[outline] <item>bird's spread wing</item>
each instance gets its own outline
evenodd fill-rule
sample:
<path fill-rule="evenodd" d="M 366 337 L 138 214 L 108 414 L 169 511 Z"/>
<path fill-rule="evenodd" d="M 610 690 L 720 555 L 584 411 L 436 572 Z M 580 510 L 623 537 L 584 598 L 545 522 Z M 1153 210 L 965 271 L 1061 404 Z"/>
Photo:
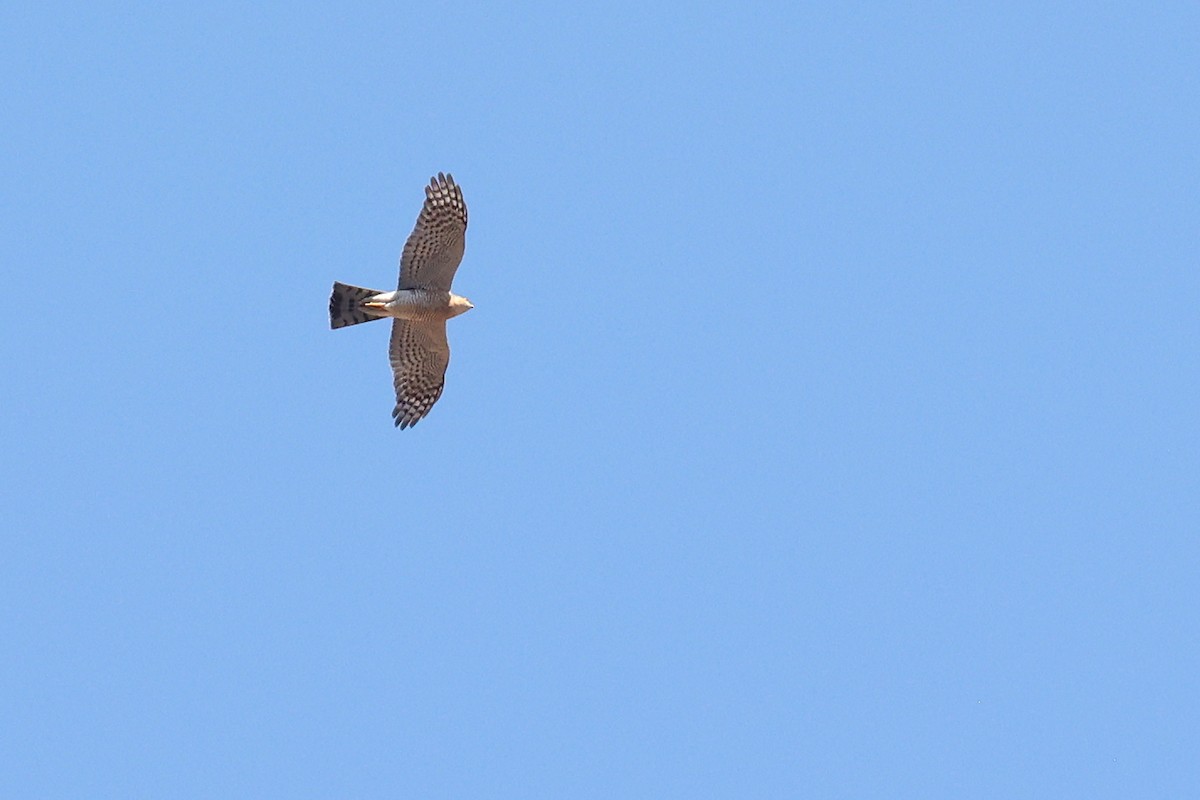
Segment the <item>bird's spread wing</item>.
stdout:
<path fill-rule="evenodd" d="M 426 199 L 415 226 L 406 243 L 401 258 L 399 289 L 425 287 L 449 291 L 456 271 L 463 256 L 468 216 L 462 192 L 451 176 L 440 173 L 425 187 Z"/>
<path fill-rule="evenodd" d="M 450 355 L 445 321 L 415 322 L 407 320 L 394 319 L 389 354 L 394 376 L 394 385 L 397 401 L 392 415 L 397 426 L 403 429 L 413 426 L 427 414 L 441 395 L 444 387 L 444 378 Z"/>

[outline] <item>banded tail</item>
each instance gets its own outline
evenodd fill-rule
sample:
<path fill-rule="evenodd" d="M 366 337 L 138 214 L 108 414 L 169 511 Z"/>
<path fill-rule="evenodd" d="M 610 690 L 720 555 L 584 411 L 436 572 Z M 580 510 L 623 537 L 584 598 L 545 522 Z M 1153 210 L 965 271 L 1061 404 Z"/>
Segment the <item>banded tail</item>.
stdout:
<path fill-rule="evenodd" d="M 369 321 L 384 318 L 370 313 L 361 308 L 361 304 L 375 296 L 384 293 L 380 291 L 334 282 L 329 306 L 331 329 L 336 329 Z"/>

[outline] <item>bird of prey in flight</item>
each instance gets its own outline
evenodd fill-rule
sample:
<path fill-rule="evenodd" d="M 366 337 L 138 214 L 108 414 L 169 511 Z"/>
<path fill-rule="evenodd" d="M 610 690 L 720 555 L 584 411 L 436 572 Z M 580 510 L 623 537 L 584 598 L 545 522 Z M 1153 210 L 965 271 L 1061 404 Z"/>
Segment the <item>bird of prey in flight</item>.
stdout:
<path fill-rule="evenodd" d="M 425 417 L 442 394 L 450 354 L 446 331 L 446 321 L 474 307 L 466 298 L 451 293 L 451 284 L 464 253 L 468 215 L 462 192 L 452 176 L 439 173 L 425 189 L 426 200 L 401 255 L 398 289 L 394 291 L 380 291 L 334 282 L 330 302 L 330 325 L 335 329 L 383 318 L 393 318 L 389 352 L 397 401 L 392 413 L 395 425 L 404 430 Z"/>

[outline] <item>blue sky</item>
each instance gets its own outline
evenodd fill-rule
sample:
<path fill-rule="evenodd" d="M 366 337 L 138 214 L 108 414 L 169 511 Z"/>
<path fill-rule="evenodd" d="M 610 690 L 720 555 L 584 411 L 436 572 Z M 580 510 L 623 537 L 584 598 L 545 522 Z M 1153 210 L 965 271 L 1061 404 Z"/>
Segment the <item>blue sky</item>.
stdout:
<path fill-rule="evenodd" d="M 300 4 L 10 4 L 1 10 L 0 205 L 9 312 L 0 318 L 3 556 L 0 560 L 0 794 L 6 797 L 944 798 L 1185 797 L 1199 785 L 1200 360 L 1198 24 L 1195 4 L 957 4 Z M 413 431 L 393 430 L 385 327 L 328 330 L 327 297 L 332 280 L 388 288 L 431 173 L 454 173 L 472 210 L 466 257 L 454 287 L 477 307 L 449 325 L 453 355 L 444 398 Z"/>

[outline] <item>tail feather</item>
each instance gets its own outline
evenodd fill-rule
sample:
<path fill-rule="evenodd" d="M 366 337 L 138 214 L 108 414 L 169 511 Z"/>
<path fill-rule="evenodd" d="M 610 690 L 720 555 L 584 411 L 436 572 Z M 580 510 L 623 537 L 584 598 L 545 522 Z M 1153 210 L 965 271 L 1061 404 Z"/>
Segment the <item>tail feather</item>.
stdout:
<path fill-rule="evenodd" d="M 334 282 L 329 306 L 331 330 L 382 318 L 363 310 L 360 304 L 383 292 L 375 290 Z"/>

